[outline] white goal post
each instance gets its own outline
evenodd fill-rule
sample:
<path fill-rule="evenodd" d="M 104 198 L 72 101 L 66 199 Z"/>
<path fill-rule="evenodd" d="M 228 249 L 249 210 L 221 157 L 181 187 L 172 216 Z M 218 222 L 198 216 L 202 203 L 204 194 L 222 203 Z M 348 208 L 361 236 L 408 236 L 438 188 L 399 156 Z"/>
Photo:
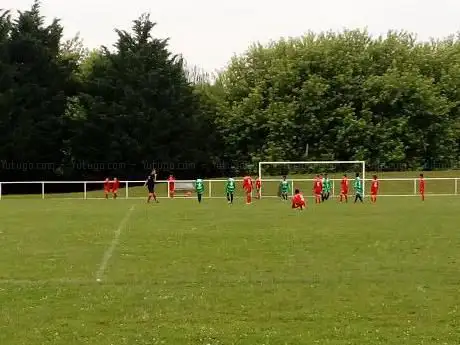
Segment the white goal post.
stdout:
<path fill-rule="evenodd" d="M 365 161 L 263 161 L 259 163 L 258 172 L 258 176 L 263 182 L 262 170 L 264 165 L 270 165 L 274 166 L 277 165 L 282 165 L 286 166 L 291 165 L 327 165 L 342 164 L 346 164 L 361 165 L 361 172 L 360 170 L 362 180 L 363 188 L 363 197 L 365 196 L 365 192 L 366 166 Z M 317 173 L 323 173 L 318 171 Z"/>

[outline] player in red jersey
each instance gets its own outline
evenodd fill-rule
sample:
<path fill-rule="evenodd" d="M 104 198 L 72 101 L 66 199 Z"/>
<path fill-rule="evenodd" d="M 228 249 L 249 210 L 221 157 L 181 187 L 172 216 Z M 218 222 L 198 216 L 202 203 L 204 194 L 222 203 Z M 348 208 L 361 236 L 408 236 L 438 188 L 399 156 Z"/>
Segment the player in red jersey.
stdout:
<path fill-rule="evenodd" d="M 346 203 L 347 201 L 348 203 L 348 198 L 349 182 L 346 174 L 344 174 L 342 179 L 341 182 L 340 201 L 341 203 L 344 199 Z"/>
<path fill-rule="evenodd" d="M 259 177 L 257 177 L 255 185 L 256 187 L 257 196 L 256 194 L 257 199 L 261 199 L 261 183 L 262 185 L 261 178 Z"/>
<path fill-rule="evenodd" d="M 111 182 L 109 178 L 106 178 L 104 182 L 104 190 L 105 198 L 108 199 L 109 197 L 109 195 L 111 191 Z"/>
<path fill-rule="evenodd" d="M 120 184 L 119 180 L 116 178 L 114 178 L 112 185 L 113 200 L 114 199 L 118 198 L 117 197 L 118 191 Z"/>
<path fill-rule="evenodd" d="M 253 182 L 251 177 L 249 176 L 245 176 L 243 180 L 243 189 L 245 190 L 246 194 L 246 204 L 251 204 L 252 200 L 252 196 Z"/>
<path fill-rule="evenodd" d="M 169 194 L 170 198 L 174 198 L 175 190 L 175 179 L 173 175 L 171 174 L 168 179 L 168 184 Z"/>
<path fill-rule="evenodd" d="M 379 186 L 379 182 L 377 176 L 378 175 L 374 175 L 371 184 L 371 192 L 370 190 L 371 197 L 371 201 L 372 203 L 376 203 L 377 199 L 377 197 Z"/>
<path fill-rule="evenodd" d="M 300 192 L 298 188 L 297 190 L 296 188 L 294 196 L 292 198 L 292 208 L 295 209 L 304 210 L 302 209 L 306 208 L 306 202 L 303 196 Z"/>
<path fill-rule="evenodd" d="M 424 201 L 425 201 L 425 182 L 424 175 L 422 174 L 420 174 L 419 179 L 419 192 L 421 196 L 421 200 Z"/>
<path fill-rule="evenodd" d="M 315 195 L 315 203 L 317 204 L 321 203 L 322 190 L 323 188 L 322 182 L 322 178 L 320 175 L 316 175 L 314 182 L 313 190 Z"/>

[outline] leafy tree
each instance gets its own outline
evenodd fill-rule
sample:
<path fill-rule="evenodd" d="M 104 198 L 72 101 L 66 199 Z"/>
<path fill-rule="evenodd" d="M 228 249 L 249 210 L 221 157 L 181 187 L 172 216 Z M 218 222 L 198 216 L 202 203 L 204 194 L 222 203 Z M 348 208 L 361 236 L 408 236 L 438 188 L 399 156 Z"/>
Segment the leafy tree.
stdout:
<path fill-rule="evenodd" d="M 91 63 L 83 68 L 87 76 L 87 82 L 84 92 L 80 98 L 86 117 L 81 119 L 79 129 L 74 135 L 72 141 L 73 158 L 101 162 L 123 162 L 138 170 L 142 162 L 161 162 L 176 163 L 196 160 L 202 153 L 205 142 L 202 137 L 197 138 L 197 131 L 200 127 L 198 112 L 200 107 L 199 100 L 186 78 L 182 60 L 168 51 L 168 40 L 152 38 L 152 31 L 155 25 L 146 14 L 135 20 L 131 33 L 117 29 L 118 39 L 113 52 L 106 48 L 100 53 L 90 54 Z"/>
<path fill-rule="evenodd" d="M 72 78 L 76 65 L 70 60 L 62 59 L 60 55 L 60 42 L 62 35 L 62 28 L 57 19 L 46 27 L 40 12 L 39 2 L 35 2 L 30 10 L 23 12 L 19 12 L 18 18 L 12 21 L 7 12 L 3 12 L 0 18 L 0 62 L 1 70 L 0 93 L 0 155 L 4 160 L 23 164 L 54 163 L 60 163 L 65 155 L 62 151 L 65 132 L 64 113 L 67 103 L 67 98 L 75 93 L 75 85 Z M 31 178 L 38 177 L 51 178 L 55 175 L 53 171 L 34 171 L 23 174 Z M 18 171 L 9 171 L 16 178 L 20 177 Z"/>

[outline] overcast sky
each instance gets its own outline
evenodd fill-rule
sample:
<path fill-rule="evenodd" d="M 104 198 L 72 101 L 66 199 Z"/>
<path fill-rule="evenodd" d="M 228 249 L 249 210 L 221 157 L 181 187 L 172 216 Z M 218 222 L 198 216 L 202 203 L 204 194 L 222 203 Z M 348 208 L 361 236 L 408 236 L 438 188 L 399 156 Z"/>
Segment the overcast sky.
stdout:
<path fill-rule="evenodd" d="M 93 48 L 103 44 L 111 46 L 116 40 L 113 28 L 130 29 L 132 20 L 145 12 L 150 12 L 152 20 L 158 23 L 155 33 L 158 37 L 170 37 L 170 47 L 173 52 L 183 54 L 188 62 L 197 65 L 210 72 L 225 67 L 232 55 L 243 53 L 252 42 L 259 41 L 263 43 L 277 39 L 282 36 L 298 36 L 310 30 L 315 31 L 366 28 L 374 35 L 384 34 L 390 29 L 403 29 L 418 34 L 419 39 L 440 38 L 460 31 L 460 0 L 286 0 L 129 0 L 42 0 L 42 11 L 45 16 L 51 18 L 56 17 L 61 19 L 65 28 L 65 37 L 70 37 L 79 32 L 88 47 Z M 6 9 L 29 9 L 33 0 L 0 0 L 0 7 Z"/>

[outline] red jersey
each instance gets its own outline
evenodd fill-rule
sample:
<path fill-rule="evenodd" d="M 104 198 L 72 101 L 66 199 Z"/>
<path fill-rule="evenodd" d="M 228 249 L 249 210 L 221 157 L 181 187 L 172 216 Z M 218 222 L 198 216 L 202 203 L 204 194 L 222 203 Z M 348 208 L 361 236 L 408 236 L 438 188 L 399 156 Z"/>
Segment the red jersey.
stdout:
<path fill-rule="evenodd" d="M 252 190 L 253 184 L 252 178 L 249 176 L 245 176 L 243 182 L 243 189 L 244 189 L 249 192 L 250 191 Z"/>
<path fill-rule="evenodd" d="M 300 194 L 295 194 L 292 198 L 292 208 L 304 207 L 305 205 L 305 200 L 302 194 L 298 193 Z"/>
<path fill-rule="evenodd" d="M 320 194 L 322 191 L 323 187 L 322 183 L 322 179 L 318 178 L 316 178 L 314 182 L 314 191 L 316 194 Z"/>
<path fill-rule="evenodd" d="M 371 185 L 371 193 L 372 193 L 376 194 L 378 191 L 379 185 L 379 181 L 377 180 L 372 180 Z"/>
<path fill-rule="evenodd" d="M 424 178 L 420 178 L 419 181 L 419 188 L 420 192 L 424 192 L 425 188 L 425 180 Z"/>
<path fill-rule="evenodd" d="M 262 179 L 258 178 L 256 180 L 256 189 L 259 189 L 257 190 L 261 189 L 261 180 Z"/>
<path fill-rule="evenodd" d="M 111 181 L 110 183 L 109 179 L 106 179 L 104 182 L 104 190 L 107 192 L 111 190 Z"/>
<path fill-rule="evenodd" d="M 348 188 L 349 184 L 348 179 L 344 177 L 343 179 L 342 177 L 341 184 L 341 189 L 342 193 L 346 193 L 348 192 Z"/>
<path fill-rule="evenodd" d="M 169 190 L 172 191 L 175 189 L 175 178 L 172 176 L 171 175 L 168 179 L 168 182 Z"/>
<path fill-rule="evenodd" d="M 113 191 L 117 191 L 119 188 L 120 183 L 118 179 L 115 179 L 113 182 L 112 187 Z"/>

